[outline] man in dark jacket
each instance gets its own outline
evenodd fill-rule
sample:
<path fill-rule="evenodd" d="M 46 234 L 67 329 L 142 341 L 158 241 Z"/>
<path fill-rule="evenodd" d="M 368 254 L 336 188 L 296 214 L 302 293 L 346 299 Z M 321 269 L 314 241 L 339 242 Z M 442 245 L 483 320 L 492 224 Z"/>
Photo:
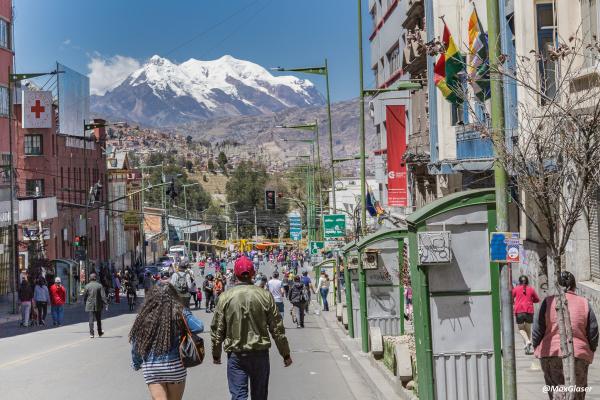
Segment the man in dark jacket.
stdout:
<path fill-rule="evenodd" d="M 298 328 L 304 328 L 304 319 L 306 307 L 308 300 L 308 290 L 305 285 L 301 282 L 301 278 L 295 275 L 293 284 L 289 291 L 289 295 L 288 297 L 294 308 L 293 312 L 296 312 L 296 322 Z"/>
<path fill-rule="evenodd" d="M 108 305 L 105 293 L 101 284 L 97 282 L 96 273 L 90 273 L 90 282 L 85 286 L 84 293 L 85 310 L 89 315 L 89 322 L 90 338 L 94 338 L 94 318 L 97 324 L 98 336 L 101 337 L 104 333 L 101 326 L 101 316 L 102 308 Z"/>

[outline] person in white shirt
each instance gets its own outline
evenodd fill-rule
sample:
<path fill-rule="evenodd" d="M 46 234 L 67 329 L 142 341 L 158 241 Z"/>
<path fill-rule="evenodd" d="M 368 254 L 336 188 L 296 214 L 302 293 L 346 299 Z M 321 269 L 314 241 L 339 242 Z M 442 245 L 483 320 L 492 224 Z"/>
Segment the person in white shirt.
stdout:
<path fill-rule="evenodd" d="M 318 284 L 320 293 L 322 299 L 323 307 L 323 311 L 329 311 L 328 301 L 327 297 L 329 292 L 330 282 L 329 278 L 325 271 L 321 271 L 321 273 Z"/>
<path fill-rule="evenodd" d="M 283 299 L 284 301 L 285 292 L 282 285 L 282 281 L 278 279 L 280 274 L 276 271 L 272 274 L 272 279 L 267 283 L 267 287 L 274 299 L 278 310 L 282 318 L 284 314 L 284 304 Z"/>

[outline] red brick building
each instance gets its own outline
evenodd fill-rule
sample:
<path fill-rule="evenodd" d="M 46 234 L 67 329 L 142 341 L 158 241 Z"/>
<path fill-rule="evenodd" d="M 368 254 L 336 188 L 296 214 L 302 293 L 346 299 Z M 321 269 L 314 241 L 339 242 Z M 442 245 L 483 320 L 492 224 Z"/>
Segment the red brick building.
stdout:
<path fill-rule="evenodd" d="M 95 263 L 106 260 L 108 250 L 104 204 L 106 197 L 106 160 L 104 152 L 106 136 L 104 127 L 95 129 L 93 136 L 87 139 L 58 134 L 55 121 L 50 129 L 23 129 L 20 122 L 21 105 L 17 104 L 14 111 L 17 124 L 17 135 L 15 148 L 17 175 L 17 192 L 20 199 L 29 198 L 38 195 L 45 197 L 56 197 L 58 217 L 42 222 L 44 228 L 48 228 L 50 237 L 45 241 L 46 258 L 51 259 L 76 259 L 76 249 L 73 245 L 75 236 L 86 236 L 85 223 L 86 205 L 91 187 L 99 181 L 103 187 L 99 194 L 99 202 L 89 208 L 87 232 L 89 260 Z M 20 221 L 19 240 L 23 240 L 23 228 L 38 224 L 33 221 Z M 25 258 L 26 248 L 22 242 L 19 251 L 21 258 Z M 56 106 L 52 112 L 57 113 Z M 104 122 L 98 119 L 94 122 Z"/>
<path fill-rule="evenodd" d="M 10 227 L 10 178 L 8 165 L 10 157 L 9 136 L 9 103 L 8 99 L 9 71 L 13 66 L 14 54 L 13 50 L 12 7 L 12 0 L 0 0 L 0 302 L 2 302 L 2 296 L 12 291 L 15 280 L 15 269 L 11 264 L 11 253 L 9 237 Z"/>

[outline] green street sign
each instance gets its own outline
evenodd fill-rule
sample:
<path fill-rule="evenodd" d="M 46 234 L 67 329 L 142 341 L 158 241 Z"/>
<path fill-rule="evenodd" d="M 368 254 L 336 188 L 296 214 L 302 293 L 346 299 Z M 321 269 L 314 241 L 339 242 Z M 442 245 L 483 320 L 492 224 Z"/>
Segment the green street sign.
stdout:
<path fill-rule="evenodd" d="M 318 251 L 324 249 L 324 242 L 322 241 L 311 241 L 309 247 L 311 256 L 312 255 L 316 255 L 320 252 Z"/>
<path fill-rule="evenodd" d="M 333 214 L 329 215 L 323 215 L 324 235 L 325 238 L 341 238 L 345 237 L 346 226 L 345 215 L 343 214 Z"/>

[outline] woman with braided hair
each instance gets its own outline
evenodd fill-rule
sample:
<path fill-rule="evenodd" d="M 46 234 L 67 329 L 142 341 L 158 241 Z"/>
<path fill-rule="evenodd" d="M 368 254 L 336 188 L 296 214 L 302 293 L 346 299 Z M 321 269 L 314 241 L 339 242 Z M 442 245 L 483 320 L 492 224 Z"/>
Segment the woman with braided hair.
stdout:
<path fill-rule="evenodd" d="M 186 375 L 186 369 L 181 362 L 178 349 L 183 327 L 183 317 L 192 333 L 201 333 L 204 328 L 203 323 L 193 315 L 189 309 L 181 303 L 181 299 L 174 287 L 170 283 L 153 287 L 150 294 L 136 318 L 129 334 L 129 340 L 132 345 L 132 365 L 135 370 L 142 370 L 151 395 L 153 400 L 180 400 L 184 394 Z"/>

